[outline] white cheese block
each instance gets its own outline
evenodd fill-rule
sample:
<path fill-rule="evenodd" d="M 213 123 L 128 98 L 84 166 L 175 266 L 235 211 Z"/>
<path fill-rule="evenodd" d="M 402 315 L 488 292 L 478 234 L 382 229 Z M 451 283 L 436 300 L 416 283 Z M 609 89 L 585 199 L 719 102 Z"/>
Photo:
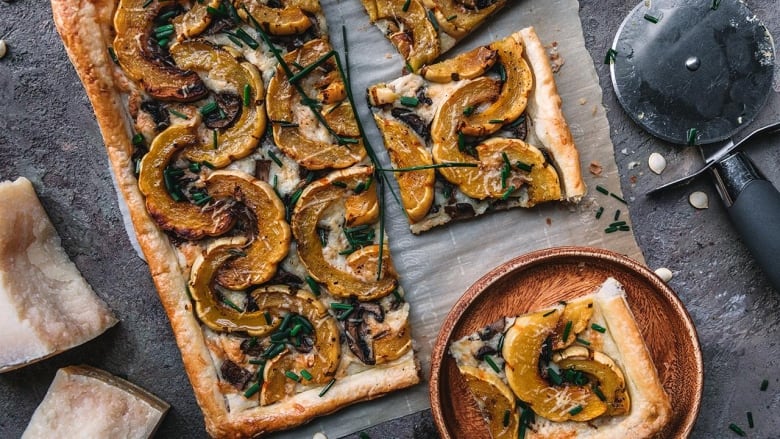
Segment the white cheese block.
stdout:
<path fill-rule="evenodd" d="M 114 376 L 102 370 L 86 366 L 71 366 L 59 369 L 46 395 L 34 413 L 22 437 L 23 439 L 44 438 L 149 438 L 153 435 L 169 408 L 168 404 L 145 390 L 127 381 Z"/>
<path fill-rule="evenodd" d="M 47 357 L 81 344 L 97 336 L 118 321 L 104 302 L 97 296 L 61 247 L 60 239 L 38 199 L 30 182 L 23 177 L 13 182 L 0 182 L 0 274 L 0 372 L 8 371 Z"/>

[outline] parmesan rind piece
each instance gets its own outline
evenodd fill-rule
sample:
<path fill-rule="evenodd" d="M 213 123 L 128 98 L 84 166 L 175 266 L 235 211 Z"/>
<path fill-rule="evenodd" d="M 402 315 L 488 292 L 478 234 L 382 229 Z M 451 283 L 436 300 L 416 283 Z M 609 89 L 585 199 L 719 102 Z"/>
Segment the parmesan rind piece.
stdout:
<path fill-rule="evenodd" d="M 60 239 L 38 199 L 31 183 L 23 177 L 13 182 L 0 182 L 0 254 L 0 372 L 11 370 L 58 353 L 81 344 L 99 335 L 118 322 L 108 306 L 97 296 L 61 247 Z"/>
<path fill-rule="evenodd" d="M 116 377 L 102 370 L 87 366 L 71 366 L 59 369 L 46 395 L 34 413 L 22 437 L 24 439 L 57 437 L 66 438 L 82 437 L 87 438 L 151 438 L 169 408 L 168 404 L 145 390 L 125 380 Z"/>

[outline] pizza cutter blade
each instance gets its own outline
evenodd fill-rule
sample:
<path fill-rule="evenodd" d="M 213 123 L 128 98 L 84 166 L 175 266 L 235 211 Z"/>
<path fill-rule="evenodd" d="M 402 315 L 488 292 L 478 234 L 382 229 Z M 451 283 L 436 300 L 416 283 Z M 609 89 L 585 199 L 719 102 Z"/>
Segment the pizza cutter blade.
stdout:
<path fill-rule="evenodd" d="M 776 289 L 780 290 L 780 194 L 761 174 L 743 152 L 733 152 L 749 139 L 736 143 L 729 139 L 753 120 L 770 95 L 774 65 L 774 44 L 768 31 L 743 2 L 736 0 L 644 0 L 626 18 L 619 29 L 610 52 L 612 81 L 618 100 L 633 120 L 652 135 L 679 145 L 698 145 L 705 161 L 705 168 L 710 168 L 734 225 Z M 755 131 L 756 135 L 778 130 L 777 123 Z M 718 142 L 722 144 L 706 146 Z"/>

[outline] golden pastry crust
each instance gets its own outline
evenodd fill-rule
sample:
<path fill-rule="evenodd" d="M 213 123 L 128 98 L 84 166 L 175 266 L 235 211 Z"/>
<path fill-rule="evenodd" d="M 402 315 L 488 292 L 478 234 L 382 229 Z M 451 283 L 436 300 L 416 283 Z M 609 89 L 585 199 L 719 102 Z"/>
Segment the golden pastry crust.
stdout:
<path fill-rule="evenodd" d="M 245 409 L 237 413 L 230 411 L 220 385 L 224 383 L 210 351 L 201 323 L 193 312 L 193 305 L 188 294 L 189 263 L 179 255 L 169 239 L 147 212 L 144 196 L 139 190 L 133 162 L 133 121 L 126 102 L 128 89 L 133 87 L 118 65 L 114 63 L 108 50 L 114 40 L 113 19 L 118 4 L 112 0 L 51 0 L 55 24 L 91 102 L 105 143 L 112 171 L 116 179 L 119 190 L 127 205 L 137 239 L 143 251 L 160 298 L 173 329 L 186 371 L 204 416 L 207 430 L 214 437 L 252 437 L 269 432 L 294 427 L 353 403 L 373 399 L 391 391 L 414 385 L 420 381 L 419 363 L 410 349 L 403 356 L 385 364 L 364 368 L 358 374 L 340 377 L 324 396 L 318 396 L 323 386 L 296 394 L 276 404 Z"/>

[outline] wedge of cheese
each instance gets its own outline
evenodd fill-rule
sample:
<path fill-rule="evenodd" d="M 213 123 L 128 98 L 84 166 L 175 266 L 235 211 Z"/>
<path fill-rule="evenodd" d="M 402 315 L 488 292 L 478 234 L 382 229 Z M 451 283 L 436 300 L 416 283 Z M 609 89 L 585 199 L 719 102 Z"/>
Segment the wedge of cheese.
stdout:
<path fill-rule="evenodd" d="M 87 366 L 72 366 L 59 369 L 45 397 L 34 413 L 22 437 L 24 439 L 57 437 L 62 438 L 149 438 L 153 435 L 169 408 L 168 404 L 145 390 L 127 381 L 114 376 L 102 370 Z"/>
<path fill-rule="evenodd" d="M 31 183 L 24 177 L 15 181 L 0 182 L 0 274 L 0 372 L 8 371 L 45 358 L 81 344 L 99 335 L 117 322 L 109 307 L 97 296 L 61 247 L 60 239 L 38 199 Z"/>

